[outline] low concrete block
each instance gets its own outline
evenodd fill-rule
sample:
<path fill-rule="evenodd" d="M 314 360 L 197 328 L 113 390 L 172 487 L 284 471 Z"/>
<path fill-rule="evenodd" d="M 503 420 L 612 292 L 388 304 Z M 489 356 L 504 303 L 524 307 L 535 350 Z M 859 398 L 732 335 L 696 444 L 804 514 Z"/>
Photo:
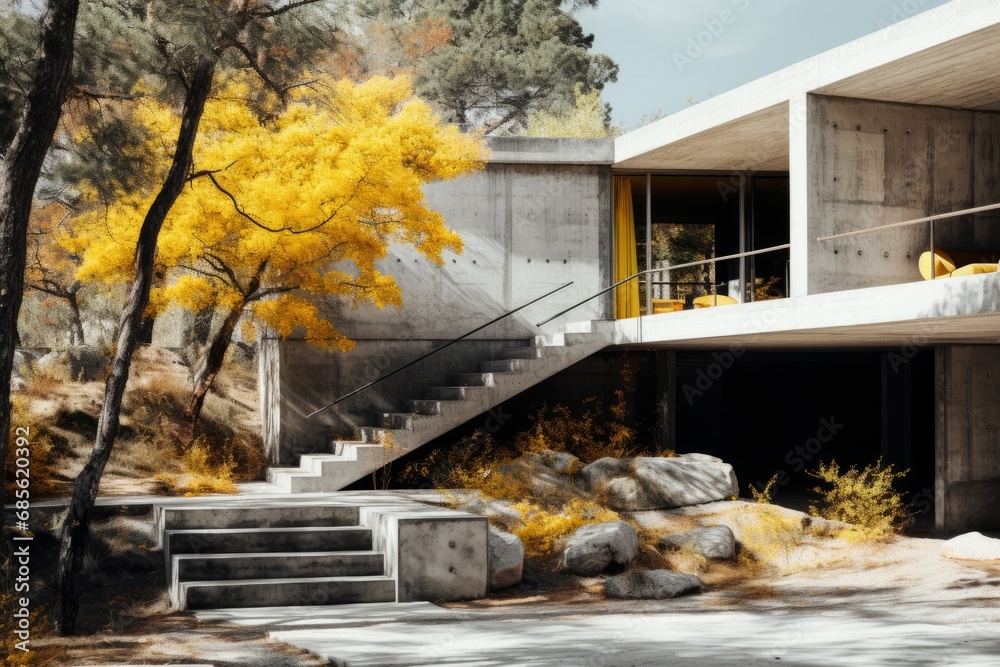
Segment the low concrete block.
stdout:
<path fill-rule="evenodd" d="M 374 549 L 386 553 L 386 575 L 396 579 L 397 602 L 424 601 L 447 601 L 477 599 L 487 595 L 489 583 L 487 522 L 485 518 L 462 512 L 412 504 L 397 503 L 379 506 L 361 506 L 360 511 L 361 524 L 372 529 Z"/>

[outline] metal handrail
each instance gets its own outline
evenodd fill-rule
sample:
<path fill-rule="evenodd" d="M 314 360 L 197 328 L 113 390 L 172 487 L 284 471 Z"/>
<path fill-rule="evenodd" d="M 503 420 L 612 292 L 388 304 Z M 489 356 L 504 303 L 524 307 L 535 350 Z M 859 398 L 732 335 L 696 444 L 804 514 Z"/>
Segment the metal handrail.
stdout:
<path fill-rule="evenodd" d="M 816 242 L 821 242 L 866 234 L 874 232 L 925 223 L 929 223 L 929 249 L 932 259 L 929 264 L 931 280 L 936 279 L 936 263 L 933 259 L 935 252 L 935 234 L 934 225 L 935 221 L 948 219 L 993 210 L 1000 209 L 1000 204 L 993 204 L 942 214 L 929 216 L 902 222 L 890 224 L 864 230 L 859 230 L 823 237 L 818 237 Z"/>
<path fill-rule="evenodd" d="M 344 400 L 398 373 L 468 337 L 533 304 L 575 283 L 571 281 L 535 299 L 501 315 L 480 326 L 417 358 L 362 386 L 355 389 L 332 402 L 306 415 L 306 420 L 323 411 L 338 404 Z"/>
<path fill-rule="evenodd" d="M 694 267 L 721 261 L 725 261 L 790 248 L 791 243 L 740 253 L 682 264 L 645 270 L 637 273 L 610 286 L 605 288 L 580 302 L 537 324 L 539 327 L 552 321 L 586 303 L 636 278 L 650 273 Z"/>
<path fill-rule="evenodd" d="M 817 238 L 817 242 L 822 242 L 880 231 L 929 222 L 968 215 L 993 210 L 1000 209 L 1000 204 L 994 204 L 985 206 L 977 207 L 944 214 L 934 215 L 902 222 L 885 225 L 863 230 L 859 230 Z"/>

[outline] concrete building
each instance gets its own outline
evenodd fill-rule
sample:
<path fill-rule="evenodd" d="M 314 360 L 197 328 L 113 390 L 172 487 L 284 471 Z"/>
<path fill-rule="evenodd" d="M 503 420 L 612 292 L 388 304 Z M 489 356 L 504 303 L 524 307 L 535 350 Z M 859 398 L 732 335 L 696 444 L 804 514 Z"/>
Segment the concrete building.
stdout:
<path fill-rule="evenodd" d="M 380 267 L 398 279 L 405 304 L 402 310 L 344 309 L 337 325 L 359 345 L 349 354 L 327 354 L 296 340 L 263 340 L 261 370 L 266 440 L 276 463 L 269 480 L 288 491 L 336 490 L 462 425 L 503 421 L 488 411 L 538 387 L 604 386 L 601 362 L 631 350 L 649 377 L 646 415 L 665 447 L 720 454 L 733 462 L 745 483 L 779 474 L 789 489 L 809 485 L 804 471 L 820 460 L 867 463 L 881 457 L 911 471 L 911 500 L 932 510 L 940 530 L 1000 529 L 1000 278 L 995 271 L 1000 245 L 1000 19 L 1000 0 L 956 0 L 699 104 L 615 140 L 493 139 L 493 158 L 483 172 L 428 188 L 427 197 L 465 241 L 466 251 L 436 268 L 405 247 L 396 248 Z M 570 282 L 558 291 L 323 412 L 312 413 L 371 380 Z M 954 257 L 939 253 L 931 281 L 921 276 L 919 258 L 934 245 Z M 640 271 L 626 287 L 600 292 Z M 542 322 L 590 297 L 594 297 L 546 324 Z"/>

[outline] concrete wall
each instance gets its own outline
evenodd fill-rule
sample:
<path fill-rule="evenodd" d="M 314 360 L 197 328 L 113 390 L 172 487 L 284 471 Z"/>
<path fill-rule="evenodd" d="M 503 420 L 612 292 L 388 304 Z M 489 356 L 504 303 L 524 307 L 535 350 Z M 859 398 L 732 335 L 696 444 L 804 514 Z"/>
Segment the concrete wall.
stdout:
<path fill-rule="evenodd" d="M 929 235 L 927 224 L 818 244 L 817 237 L 872 227 L 987 204 L 1000 203 L 1000 114 L 853 99 L 808 95 L 804 119 L 792 117 L 793 164 L 808 169 L 804 182 L 793 177 L 793 225 L 799 227 L 792 240 L 800 247 L 793 249 L 793 262 L 800 263 L 793 277 L 807 279 L 805 291 L 798 285 L 797 294 L 835 291 L 921 280 L 916 263 L 920 253 L 928 249 Z M 936 224 L 935 237 L 937 245 L 952 250 L 1000 250 L 1000 217 L 994 212 Z M 796 150 L 806 152 L 805 161 L 795 156 Z M 805 131 L 805 143 L 794 141 Z"/>
<path fill-rule="evenodd" d="M 1000 392 L 1000 345 L 942 345 L 936 349 L 936 524 L 938 529 L 949 532 L 965 532 L 971 530 L 1000 530 L 1000 418 L 996 398 Z"/>
<path fill-rule="evenodd" d="M 496 358 L 502 348 L 526 344 L 540 330 L 534 324 L 612 284 L 610 164 L 614 159 L 611 140 L 560 140 L 507 138 L 490 141 L 494 157 L 483 171 L 457 180 L 433 184 L 425 189 L 429 206 L 443 214 L 447 224 L 462 236 L 466 249 L 459 255 L 446 253 L 444 266 L 438 267 L 407 246 L 395 245 L 378 268 L 395 277 L 402 290 L 402 309 L 351 308 L 343 303 L 330 304 L 339 331 L 357 341 L 357 347 L 349 353 L 327 353 L 298 340 L 263 340 L 260 353 L 262 417 L 266 442 L 273 460 L 293 464 L 302 453 L 324 451 L 332 433 L 350 436 L 357 425 L 375 425 L 378 413 L 401 411 L 405 399 L 422 398 L 424 386 L 447 384 L 450 373 L 477 371 L 478 360 Z M 463 342 L 351 400 L 306 421 L 306 414 L 371 380 L 571 280 L 574 285 L 477 334 L 474 340 Z M 607 294 L 544 328 L 554 330 L 561 322 L 610 317 L 611 296 Z"/>
<path fill-rule="evenodd" d="M 465 245 L 463 254 L 445 253 L 445 264 L 439 268 L 408 246 L 395 245 L 377 268 L 395 277 L 402 290 L 403 306 L 400 310 L 336 306 L 338 327 L 351 338 L 452 338 L 568 282 L 575 284 L 482 333 L 483 337 L 533 335 L 535 324 L 611 284 L 611 206 L 610 183 L 611 141 L 524 139 L 492 140 L 493 159 L 483 171 L 455 180 L 432 184 L 424 189 L 429 207 L 442 213 L 448 225 L 462 236 Z M 611 298 L 598 299 L 562 318 L 565 322 L 609 316 Z"/>
<path fill-rule="evenodd" d="M 448 342 L 444 340 L 415 340 L 361 339 L 350 353 L 321 351 L 303 341 L 267 339 L 261 342 L 259 354 L 261 398 L 264 440 L 272 463 L 295 464 L 301 454 L 326 451 L 333 435 L 353 440 L 356 427 L 377 424 L 381 413 L 403 411 L 403 400 L 423 398 L 423 390 L 429 386 L 448 386 L 451 373 L 477 371 L 479 360 L 500 358 L 501 349 L 529 345 L 528 339 L 498 339 L 462 341 L 435 355 L 311 418 L 305 418 L 313 411 Z"/>

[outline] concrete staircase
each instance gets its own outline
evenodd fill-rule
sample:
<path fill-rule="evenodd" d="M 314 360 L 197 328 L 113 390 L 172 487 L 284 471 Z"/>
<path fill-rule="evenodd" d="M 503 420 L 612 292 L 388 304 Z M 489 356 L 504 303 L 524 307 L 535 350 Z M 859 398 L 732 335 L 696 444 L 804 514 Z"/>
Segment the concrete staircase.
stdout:
<path fill-rule="evenodd" d="M 569 325 L 560 333 L 535 336 L 532 346 L 505 349 L 498 359 L 481 361 L 476 369 L 454 375 L 449 386 L 426 387 L 423 397 L 405 401 L 405 411 L 382 414 L 380 425 L 361 427 L 358 440 L 332 442 L 330 453 L 302 455 L 298 468 L 269 468 L 266 480 L 278 490 L 287 493 L 316 493 L 336 491 L 371 474 L 385 465 L 497 406 L 530 387 L 613 343 L 614 323 L 609 321 L 593 321 Z"/>
<path fill-rule="evenodd" d="M 472 599 L 487 594 L 486 520 L 469 514 L 427 506 L 391 496 L 382 495 L 372 499 L 328 498 L 307 503 L 216 498 L 213 503 L 155 507 L 156 533 L 162 549 L 172 604 L 179 609 L 320 605 L 446 599 Z"/>

